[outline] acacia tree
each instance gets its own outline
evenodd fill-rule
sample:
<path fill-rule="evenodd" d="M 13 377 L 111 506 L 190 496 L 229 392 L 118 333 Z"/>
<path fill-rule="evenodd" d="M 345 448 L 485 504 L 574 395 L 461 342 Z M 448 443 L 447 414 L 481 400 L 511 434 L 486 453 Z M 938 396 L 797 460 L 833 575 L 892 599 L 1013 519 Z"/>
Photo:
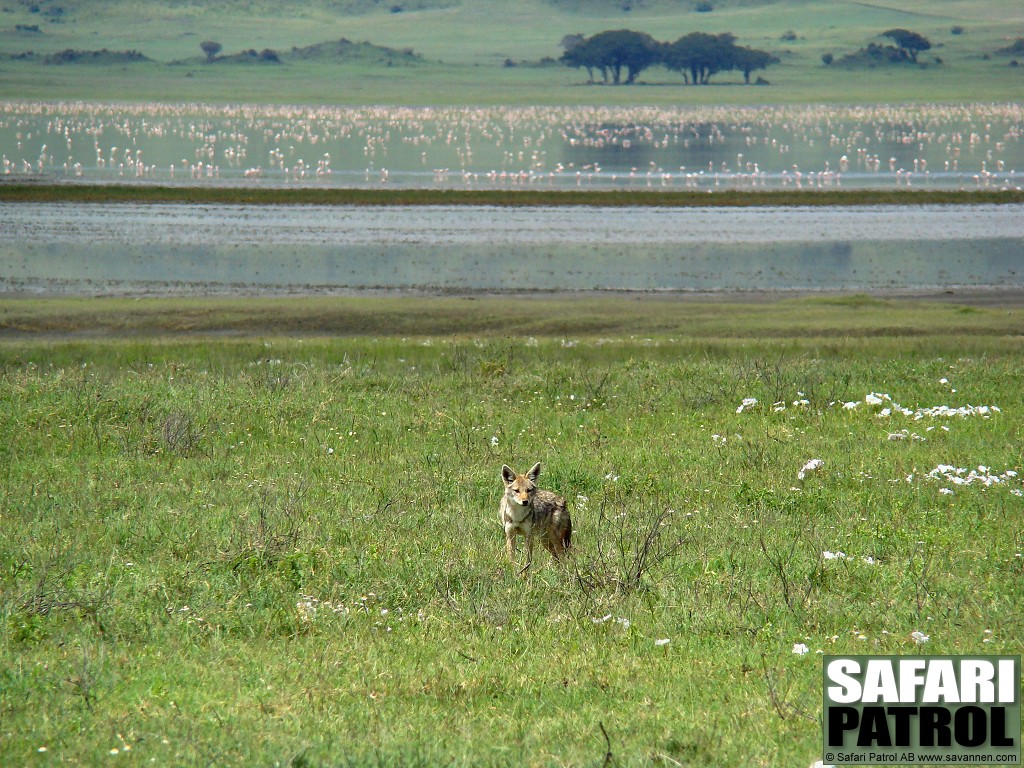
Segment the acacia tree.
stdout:
<path fill-rule="evenodd" d="M 711 76 L 719 72 L 740 69 L 749 84 L 751 72 L 778 62 L 776 57 L 764 51 L 735 45 L 735 36 L 730 33 L 714 35 L 703 33 L 691 33 L 670 44 L 658 42 L 648 34 L 626 30 L 600 32 L 589 38 L 574 35 L 563 37 L 562 44 L 566 49 L 560 60 L 568 66 L 586 68 L 593 82 L 595 70 L 600 70 L 605 83 L 632 84 L 643 70 L 655 64 L 661 64 L 670 70 L 680 72 L 687 83 L 707 84 Z"/>
<path fill-rule="evenodd" d="M 643 70 L 660 61 L 661 45 L 648 34 L 624 29 L 601 32 L 568 49 L 560 59 L 569 66 L 586 67 L 593 77 L 592 71 L 596 68 L 600 69 L 606 82 L 611 77 L 613 84 L 632 84 Z"/>
<path fill-rule="evenodd" d="M 595 81 L 594 72 L 595 68 L 601 70 L 604 81 L 608 81 L 607 67 L 603 64 L 597 48 L 581 35 L 579 40 L 567 48 L 560 58 L 561 63 L 574 68 L 585 68 L 588 73 L 588 77 L 591 82 Z"/>
<path fill-rule="evenodd" d="M 208 40 L 200 43 L 200 47 L 207 56 L 208 61 L 212 61 L 215 56 L 222 50 L 222 45 L 218 42 Z"/>
<path fill-rule="evenodd" d="M 743 72 L 745 83 L 750 84 L 750 76 L 753 71 L 763 69 L 772 64 L 780 62 L 778 58 L 764 51 L 741 46 L 733 48 L 732 54 L 735 68 Z"/>
<path fill-rule="evenodd" d="M 919 52 L 927 50 L 931 48 L 931 43 L 923 36 L 917 33 L 901 28 L 895 28 L 882 33 L 882 36 L 892 39 L 900 51 L 904 53 L 915 63 L 917 62 L 917 56 Z"/>
<path fill-rule="evenodd" d="M 685 79 L 692 84 L 707 84 L 711 76 L 719 72 L 731 70 L 736 67 L 735 52 L 735 38 L 730 32 L 717 35 L 695 32 L 680 38 L 666 47 L 663 53 L 663 63 L 668 69 L 682 73 Z"/>
<path fill-rule="evenodd" d="M 585 41 L 585 36 L 580 33 L 574 33 L 563 36 L 563 37 L 559 44 L 562 47 L 563 51 L 567 51 L 579 45 Z"/>

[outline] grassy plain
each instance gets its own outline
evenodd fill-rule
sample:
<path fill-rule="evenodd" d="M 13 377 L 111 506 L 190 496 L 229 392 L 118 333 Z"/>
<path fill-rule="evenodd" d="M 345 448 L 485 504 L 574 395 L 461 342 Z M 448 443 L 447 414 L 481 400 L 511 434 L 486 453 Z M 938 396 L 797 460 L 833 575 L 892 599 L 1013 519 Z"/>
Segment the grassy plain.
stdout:
<path fill-rule="evenodd" d="M 718 1 L 712 13 L 696 13 L 691 5 L 662 0 L 626 3 L 472 0 L 450 3 L 395 4 L 404 8 L 395 14 L 387 4 L 318 2 L 274 4 L 236 0 L 199 5 L 85 0 L 54 0 L 35 5 L 11 4 L 0 20 L 0 55 L 78 50 L 139 50 L 153 61 L 138 63 L 48 65 L 36 60 L 0 60 L 0 96 L 8 98 L 148 101 L 434 105 L 599 104 L 632 105 L 1017 101 L 1020 95 L 1024 68 L 1009 67 L 1012 57 L 996 54 L 1024 33 L 1024 12 L 1016 0 L 951 0 L 866 3 L 828 0 Z M 558 59 L 562 36 L 622 28 L 637 29 L 666 42 L 693 31 L 734 33 L 741 44 L 773 52 L 781 61 L 763 73 L 771 87 L 743 86 L 737 72 L 719 75 L 709 87 L 685 87 L 679 76 L 657 67 L 644 72 L 640 86 L 624 87 L 588 86 L 585 73 L 556 65 L 539 66 L 543 58 Z M 921 55 L 924 66 L 850 70 L 822 65 L 822 56 L 856 52 L 895 26 L 925 34 L 934 47 Z M 366 61 L 325 57 L 303 61 L 286 58 L 290 49 L 342 38 L 417 52 L 419 64 L 387 66 Z M 269 48 L 282 53 L 283 64 L 206 62 L 198 43 L 209 38 L 222 43 L 224 54 Z M 19 31 L 18 26 L 39 28 L 38 34 Z"/>
<path fill-rule="evenodd" d="M 2 300 L 0 312 L 0 763 L 288 765 L 806 765 L 820 755 L 820 664 L 816 653 L 1021 653 L 1021 472 L 1022 310 L 846 297 L 739 305 L 623 299 Z M 65 1 L 59 21 L 13 4 L 0 29 L 0 52 L 139 48 L 153 63 L 64 67 L 0 60 L 0 98 L 369 104 L 650 104 L 1017 101 L 1022 72 L 990 54 L 1023 24 L 1018 2 L 726 2 L 709 15 L 686 12 L 667 0 L 623 5 L 475 0 L 390 12 L 336 13 L 357 3 L 211 3 L 201 5 Z M 736 32 L 741 43 L 782 53 L 769 87 L 684 87 L 660 69 L 631 89 L 585 85 L 581 72 L 521 65 L 558 53 L 562 34 L 636 28 L 667 40 L 692 30 Z M 521 467 L 543 461 L 543 484 L 567 495 L 576 524 L 576 557 L 561 567 L 541 553 L 529 578 L 504 563 L 496 514 L 501 463 Z M 218 39 L 227 51 L 308 45 L 342 36 L 421 52 L 423 64 L 393 68 L 319 61 L 272 66 L 208 65 L 197 58 L 199 40 Z M 820 55 L 855 50 L 896 25 L 930 35 L 945 63 L 924 69 L 848 72 L 823 68 Z M 825 464 L 800 480 L 797 472 L 813 457 Z M 39 37 L 14 30 L 39 23 Z"/>
<path fill-rule="evenodd" d="M 806 765 L 820 755 L 820 652 L 1020 653 L 1022 556 L 1020 456 L 1022 311 L 853 297 L 739 305 L 624 300 L 284 300 L 273 302 L 3 301 L 0 370 L 0 760 L 6 764 L 59 763 L 355 765 Z M 526 579 L 506 564 L 496 514 L 501 463 L 521 467 L 542 460 L 544 484 L 568 496 L 575 523 L 575 558 L 562 567 L 542 553 Z M 825 465 L 799 479 L 800 468 L 816 457 Z M 287 319 L 321 317 L 315 328 Z"/>

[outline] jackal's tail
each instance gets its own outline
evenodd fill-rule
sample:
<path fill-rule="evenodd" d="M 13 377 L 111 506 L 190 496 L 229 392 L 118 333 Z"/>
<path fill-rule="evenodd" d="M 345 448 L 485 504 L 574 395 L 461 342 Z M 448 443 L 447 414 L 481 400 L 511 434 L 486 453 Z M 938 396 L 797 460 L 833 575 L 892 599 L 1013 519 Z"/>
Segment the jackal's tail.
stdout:
<path fill-rule="evenodd" d="M 567 519 L 565 529 L 562 536 L 562 548 L 567 552 L 571 550 L 572 536 L 572 524 L 571 519 Z"/>

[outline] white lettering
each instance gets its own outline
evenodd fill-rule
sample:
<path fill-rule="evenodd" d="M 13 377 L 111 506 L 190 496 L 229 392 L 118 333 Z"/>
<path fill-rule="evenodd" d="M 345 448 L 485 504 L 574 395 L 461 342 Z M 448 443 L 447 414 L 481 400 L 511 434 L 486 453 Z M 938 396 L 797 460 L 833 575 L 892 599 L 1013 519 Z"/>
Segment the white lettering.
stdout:
<path fill-rule="evenodd" d="M 998 663 L 999 673 L 999 679 L 998 702 L 1001 703 L 1011 704 L 1017 701 L 1016 696 L 1018 689 L 1016 682 L 1014 663 L 1014 659 L 1000 659 Z"/>
<path fill-rule="evenodd" d="M 865 703 L 890 702 L 898 701 L 900 696 L 897 686 L 892 661 L 888 659 L 870 659 L 866 665 L 864 687 L 861 701 Z"/>
<path fill-rule="evenodd" d="M 899 689 L 899 703 L 911 704 L 916 702 L 916 688 L 924 684 L 925 676 L 919 673 L 927 668 L 927 659 L 901 659 L 899 663 L 900 674 Z"/>
<path fill-rule="evenodd" d="M 852 659 L 839 659 L 829 662 L 827 669 L 827 675 L 830 680 L 838 685 L 828 687 L 828 693 L 831 701 L 845 704 L 859 701 L 861 697 L 861 686 L 857 679 L 850 676 L 852 674 L 860 674 L 860 665 Z"/>
<path fill-rule="evenodd" d="M 946 659 L 937 659 L 930 662 L 927 669 L 922 702 L 929 704 L 942 701 L 946 703 L 959 703 L 959 693 L 957 684 L 956 673 L 952 660 Z"/>
<path fill-rule="evenodd" d="M 968 660 L 962 660 L 960 672 L 960 703 L 994 702 L 995 697 L 995 687 L 993 683 L 995 669 L 991 662 L 983 660 Z"/>
<path fill-rule="evenodd" d="M 1019 674 L 1016 658 L 862 657 L 858 659 L 848 658 L 832 658 L 826 666 L 827 695 L 832 703 L 895 704 L 1014 704 L 1020 701 L 1017 685 Z"/>

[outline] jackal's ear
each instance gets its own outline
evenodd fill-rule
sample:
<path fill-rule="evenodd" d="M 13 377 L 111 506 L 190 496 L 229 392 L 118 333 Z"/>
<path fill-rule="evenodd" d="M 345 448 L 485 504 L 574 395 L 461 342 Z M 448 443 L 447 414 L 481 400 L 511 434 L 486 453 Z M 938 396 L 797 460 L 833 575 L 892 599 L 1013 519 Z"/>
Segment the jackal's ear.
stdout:
<path fill-rule="evenodd" d="M 515 479 L 516 474 L 514 470 L 507 465 L 503 465 L 501 472 L 503 480 L 506 485 L 512 483 Z"/>
<path fill-rule="evenodd" d="M 540 473 L 541 469 L 541 464 L 542 463 L 538 462 L 531 468 L 527 474 L 527 478 L 532 482 L 536 481 Z"/>

